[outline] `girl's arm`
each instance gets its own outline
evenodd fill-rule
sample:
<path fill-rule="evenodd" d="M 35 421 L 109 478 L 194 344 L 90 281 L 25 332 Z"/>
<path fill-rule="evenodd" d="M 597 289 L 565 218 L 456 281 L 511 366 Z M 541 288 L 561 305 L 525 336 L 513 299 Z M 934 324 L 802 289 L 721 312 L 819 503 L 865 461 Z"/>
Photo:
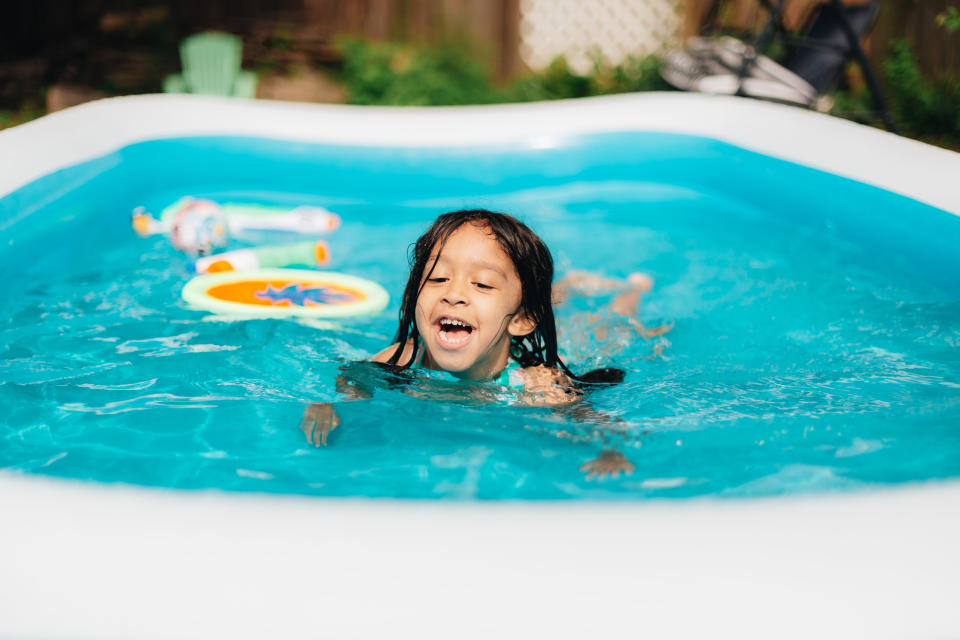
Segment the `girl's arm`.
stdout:
<path fill-rule="evenodd" d="M 315 446 L 326 446 L 329 434 L 339 426 L 341 421 L 332 402 L 323 402 L 321 403 L 312 403 L 305 408 L 300 427 L 308 441 Z M 375 385 L 370 383 L 370 368 L 362 362 L 355 362 L 343 366 L 336 380 L 336 388 L 345 401 L 363 400 L 372 397 Z M 397 344 L 393 344 L 372 357 L 371 362 L 385 364 L 396 350 Z M 400 361 L 407 361 L 412 351 L 412 341 L 409 341 L 401 355 Z"/>
<path fill-rule="evenodd" d="M 618 418 L 597 410 L 583 398 L 584 393 L 569 376 L 559 370 L 543 366 L 523 368 L 524 380 L 524 392 L 523 401 L 533 406 L 554 407 L 562 414 L 567 415 L 580 422 L 598 425 L 610 425 L 624 422 Z M 587 474 L 588 480 L 596 477 L 600 479 L 610 476 L 616 478 L 620 473 L 629 474 L 635 470 L 635 465 L 619 450 L 607 447 L 604 442 L 604 448 L 597 457 L 584 463 L 579 469 Z"/>
<path fill-rule="evenodd" d="M 338 427 L 341 421 L 332 402 L 310 403 L 305 409 L 300 426 L 308 442 L 316 446 L 326 446 L 329 433 Z M 336 379 L 336 390 L 347 401 L 366 399 L 372 397 L 373 390 L 358 382 L 355 376 L 350 375 L 352 367 L 355 363 L 351 363 L 342 367 Z"/>

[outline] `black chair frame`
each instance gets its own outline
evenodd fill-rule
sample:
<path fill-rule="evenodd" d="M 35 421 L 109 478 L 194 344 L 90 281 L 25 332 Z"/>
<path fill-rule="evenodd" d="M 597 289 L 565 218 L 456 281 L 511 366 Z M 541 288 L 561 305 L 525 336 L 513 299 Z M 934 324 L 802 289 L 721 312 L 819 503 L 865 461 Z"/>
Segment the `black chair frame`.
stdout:
<path fill-rule="evenodd" d="M 846 44 L 860 68 L 871 95 L 875 107 L 887 130 L 898 134 L 898 129 L 888 105 L 888 102 L 875 73 L 848 18 L 847 11 L 842 0 L 826 0 L 820 5 L 831 5 L 839 19 L 839 24 L 845 36 Z M 759 0 L 768 10 L 769 16 L 764 26 L 750 44 L 754 52 L 761 53 L 767 50 L 776 38 L 788 45 L 846 53 L 847 48 L 789 33 L 782 24 L 782 16 L 787 0 Z M 738 76 L 741 81 L 749 75 L 756 58 L 749 55 L 745 57 Z"/>

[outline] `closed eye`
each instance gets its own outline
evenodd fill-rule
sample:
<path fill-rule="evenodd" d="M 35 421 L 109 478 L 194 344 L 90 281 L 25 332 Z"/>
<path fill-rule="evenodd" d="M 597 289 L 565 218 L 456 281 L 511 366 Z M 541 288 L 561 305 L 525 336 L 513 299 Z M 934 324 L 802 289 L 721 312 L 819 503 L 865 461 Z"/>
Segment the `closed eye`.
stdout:
<path fill-rule="evenodd" d="M 489 290 L 495 288 L 491 286 L 483 283 L 477 282 L 473 283 L 479 288 L 485 290 Z"/>
<path fill-rule="evenodd" d="M 445 282 L 449 279 L 448 278 L 442 277 L 432 277 L 427 279 L 427 282 L 434 283 L 441 283 Z"/>

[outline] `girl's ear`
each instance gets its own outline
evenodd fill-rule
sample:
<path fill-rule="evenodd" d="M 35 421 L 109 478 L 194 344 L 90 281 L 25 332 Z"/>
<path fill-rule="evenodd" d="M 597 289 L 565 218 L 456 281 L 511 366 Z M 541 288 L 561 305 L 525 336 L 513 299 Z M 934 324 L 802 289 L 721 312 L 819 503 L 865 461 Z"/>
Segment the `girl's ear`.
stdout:
<path fill-rule="evenodd" d="M 507 328 L 510 335 L 517 337 L 525 336 L 534 331 L 536 327 L 536 323 L 526 312 L 521 310 L 511 318 Z"/>

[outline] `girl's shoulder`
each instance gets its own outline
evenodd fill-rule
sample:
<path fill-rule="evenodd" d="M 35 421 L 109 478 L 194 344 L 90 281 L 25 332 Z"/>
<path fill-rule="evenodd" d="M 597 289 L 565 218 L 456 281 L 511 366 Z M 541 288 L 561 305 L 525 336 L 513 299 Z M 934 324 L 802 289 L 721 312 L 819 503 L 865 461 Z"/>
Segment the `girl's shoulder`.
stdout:
<path fill-rule="evenodd" d="M 530 403 L 540 405 L 565 405 L 577 401 L 583 394 L 571 377 L 559 369 L 542 365 L 521 368 L 523 389 Z"/>
<path fill-rule="evenodd" d="M 397 349 L 400 343 L 394 343 L 394 344 L 386 348 L 369 359 L 374 362 L 387 363 Z M 413 354 L 414 347 L 413 344 L 413 340 L 411 337 L 406 343 L 398 361 L 398 363 L 404 363 L 410 360 Z"/>
<path fill-rule="evenodd" d="M 616 385 L 624 381 L 625 373 L 622 369 L 610 367 L 595 369 L 590 371 L 575 378 L 560 369 L 541 365 L 522 368 L 520 372 L 524 380 L 533 385 L 542 385 L 551 384 L 576 389 L 579 394 L 586 388 L 595 388 Z"/>
<path fill-rule="evenodd" d="M 542 382 L 565 383 L 572 383 L 572 379 L 565 373 L 557 368 L 542 364 L 533 366 L 521 367 L 520 370 L 526 382 Z"/>

